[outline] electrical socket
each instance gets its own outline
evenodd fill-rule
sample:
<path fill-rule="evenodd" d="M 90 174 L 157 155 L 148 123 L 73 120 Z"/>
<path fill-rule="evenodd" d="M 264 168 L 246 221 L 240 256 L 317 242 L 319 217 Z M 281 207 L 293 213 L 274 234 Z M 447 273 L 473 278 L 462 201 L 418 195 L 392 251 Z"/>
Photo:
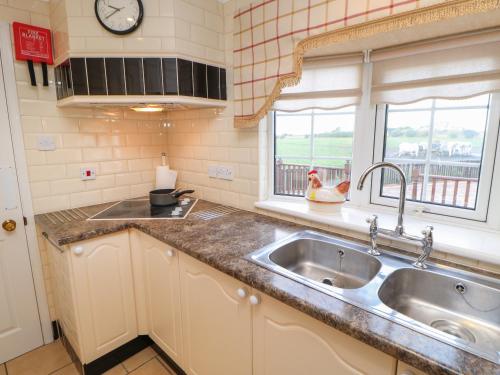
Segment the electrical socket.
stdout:
<path fill-rule="evenodd" d="M 217 178 L 225 180 L 233 180 L 233 168 L 228 166 L 218 166 L 217 169 Z"/>
<path fill-rule="evenodd" d="M 233 180 L 234 176 L 234 172 L 232 167 L 228 166 L 212 165 L 208 167 L 208 173 L 209 177 L 214 178 L 226 180 Z"/>

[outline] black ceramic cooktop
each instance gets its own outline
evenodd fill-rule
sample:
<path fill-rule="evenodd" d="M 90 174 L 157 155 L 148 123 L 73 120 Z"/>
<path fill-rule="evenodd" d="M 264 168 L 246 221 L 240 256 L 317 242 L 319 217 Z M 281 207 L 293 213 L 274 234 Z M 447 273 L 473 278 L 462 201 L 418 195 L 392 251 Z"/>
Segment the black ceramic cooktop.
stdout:
<path fill-rule="evenodd" d="M 198 200 L 190 197 L 184 197 L 179 199 L 179 203 L 176 205 L 163 207 L 151 206 L 149 199 L 145 199 L 125 200 L 111 206 L 97 214 L 89 218 L 88 220 L 109 220 L 132 219 L 182 219 L 186 217 Z"/>

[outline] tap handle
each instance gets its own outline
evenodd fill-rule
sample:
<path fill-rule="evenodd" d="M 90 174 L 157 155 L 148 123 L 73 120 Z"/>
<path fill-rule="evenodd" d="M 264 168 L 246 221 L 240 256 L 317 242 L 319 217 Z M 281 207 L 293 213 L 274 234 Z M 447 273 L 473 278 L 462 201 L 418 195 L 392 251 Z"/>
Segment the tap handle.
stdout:
<path fill-rule="evenodd" d="M 432 247 L 433 243 L 433 233 L 434 227 L 432 226 L 427 226 L 425 230 L 422 231 L 423 236 L 424 234 L 424 239 L 427 245 L 427 247 Z"/>
<path fill-rule="evenodd" d="M 373 232 L 378 230 L 378 216 L 376 215 L 372 215 L 372 216 L 366 219 L 366 222 L 370 224 L 370 231 Z"/>
<path fill-rule="evenodd" d="M 427 226 L 426 229 L 425 229 L 421 232 L 422 234 L 423 235 L 427 237 L 432 236 L 434 228 L 433 226 Z"/>

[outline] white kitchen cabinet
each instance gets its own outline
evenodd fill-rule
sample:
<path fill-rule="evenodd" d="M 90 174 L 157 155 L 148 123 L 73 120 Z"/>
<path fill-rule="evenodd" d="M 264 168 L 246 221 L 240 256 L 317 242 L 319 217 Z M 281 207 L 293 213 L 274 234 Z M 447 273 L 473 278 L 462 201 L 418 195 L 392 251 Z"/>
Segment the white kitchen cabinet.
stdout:
<path fill-rule="evenodd" d="M 397 375 L 425 375 L 427 374 L 401 361 L 398 361 L 397 371 Z"/>
<path fill-rule="evenodd" d="M 132 257 L 134 262 L 134 277 L 136 285 L 137 309 L 139 320 L 145 319 L 146 332 L 156 344 L 172 358 L 179 365 L 183 364 L 182 351 L 181 306 L 180 295 L 179 264 L 179 255 L 177 251 L 164 243 L 133 229 L 131 236 Z"/>
<path fill-rule="evenodd" d="M 286 305 L 267 296 L 253 292 L 262 300 L 253 307 L 253 357 L 254 375 L 272 375 L 276 374 L 299 375 L 309 374 L 320 375 L 366 374 L 375 375 L 394 375 L 396 368 L 396 363 L 395 359 L 320 322 Z"/>
<path fill-rule="evenodd" d="M 83 363 L 88 363 L 96 359 L 131 340 L 137 336 L 137 326 L 129 238 L 128 232 L 120 232 L 93 239 L 72 244 L 69 253 L 71 257 L 72 277 L 75 288 L 75 307 L 78 311 L 79 321 L 79 332 L 83 346 Z"/>
<path fill-rule="evenodd" d="M 53 245 L 46 239 L 46 247 L 48 251 L 51 279 L 51 287 L 53 298 L 55 312 L 56 316 L 51 318 L 56 318 L 66 338 L 80 359 L 84 358 L 83 350 L 79 325 L 78 313 L 75 289 L 75 281 L 72 274 L 71 257 L 69 250 L 61 249 Z"/>
<path fill-rule="evenodd" d="M 188 374 L 205 375 L 252 375 L 252 321 L 251 306 L 248 298 L 249 288 L 240 282 L 184 254 L 180 254 L 181 293 L 184 349 L 184 369 Z"/>

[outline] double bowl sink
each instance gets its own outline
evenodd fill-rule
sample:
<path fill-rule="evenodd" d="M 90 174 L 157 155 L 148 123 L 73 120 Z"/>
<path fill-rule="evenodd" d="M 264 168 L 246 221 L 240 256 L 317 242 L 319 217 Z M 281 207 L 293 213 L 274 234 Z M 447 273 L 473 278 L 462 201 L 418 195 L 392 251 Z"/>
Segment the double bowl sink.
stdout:
<path fill-rule="evenodd" d="M 247 256 L 250 261 L 303 284 L 396 322 L 412 329 L 496 363 L 500 365 L 500 280 L 430 263 L 426 270 L 417 269 L 412 266 L 413 259 L 403 255 L 386 252 L 379 256 L 375 257 L 367 253 L 368 247 L 356 243 L 310 231 L 302 231 L 294 234 L 282 240 L 269 245 Z"/>

